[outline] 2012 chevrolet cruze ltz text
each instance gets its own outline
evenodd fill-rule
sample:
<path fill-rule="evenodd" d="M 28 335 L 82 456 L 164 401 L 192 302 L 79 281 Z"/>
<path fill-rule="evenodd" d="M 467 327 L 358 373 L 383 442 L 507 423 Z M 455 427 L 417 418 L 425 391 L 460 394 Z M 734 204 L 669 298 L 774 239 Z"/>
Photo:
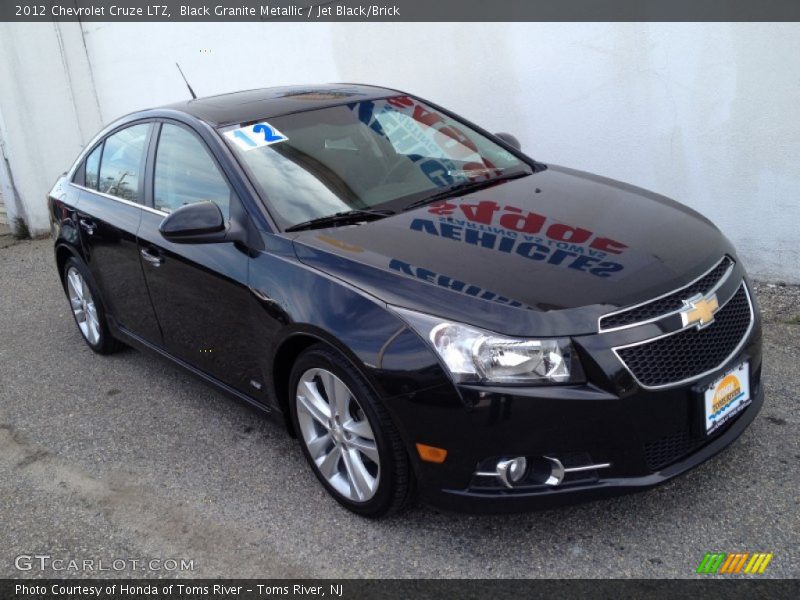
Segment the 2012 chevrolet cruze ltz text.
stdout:
<path fill-rule="evenodd" d="M 363 85 L 339 84 L 254 90 L 198 99 L 127 115 L 106 128 L 86 148 L 48 195 L 56 262 L 77 326 L 91 350 L 104 355 L 127 345 L 149 350 L 172 360 L 218 388 L 277 417 L 296 438 L 319 481 L 338 502 L 356 513 L 376 517 L 396 512 L 414 498 L 447 508 L 481 512 L 523 510 L 650 488 L 701 463 L 732 443 L 752 421 L 762 404 L 760 319 L 747 275 L 731 244 L 712 223 L 686 206 L 645 190 L 569 168 L 542 164 L 523 154 L 513 135 L 489 133 L 437 105 L 400 91 Z"/>

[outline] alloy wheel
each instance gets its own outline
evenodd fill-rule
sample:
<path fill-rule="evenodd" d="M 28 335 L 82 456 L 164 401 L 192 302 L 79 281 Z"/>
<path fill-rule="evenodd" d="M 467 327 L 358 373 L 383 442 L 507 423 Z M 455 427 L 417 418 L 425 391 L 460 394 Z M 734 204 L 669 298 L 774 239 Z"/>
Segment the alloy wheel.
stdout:
<path fill-rule="evenodd" d="M 298 381 L 296 395 L 297 417 L 301 435 L 308 451 L 318 471 L 331 487 L 345 498 L 354 502 L 367 502 L 376 494 L 380 478 L 380 457 L 373 430 L 365 413 L 357 400 L 345 383 L 334 374 L 324 369 L 314 368 L 304 372 Z"/>
<path fill-rule="evenodd" d="M 100 337 L 100 328 L 96 305 L 87 282 L 75 267 L 70 267 L 67 273 L 67 287 L 69 300 L 75 319 L 84 338 L 93 346 L 99 343 Z"/>

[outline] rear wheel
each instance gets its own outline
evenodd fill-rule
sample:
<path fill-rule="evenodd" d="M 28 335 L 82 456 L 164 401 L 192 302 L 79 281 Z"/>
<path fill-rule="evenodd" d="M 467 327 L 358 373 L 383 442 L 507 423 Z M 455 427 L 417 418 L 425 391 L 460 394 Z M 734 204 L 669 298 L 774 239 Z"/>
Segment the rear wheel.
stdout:
<path fill-rule="evenodd" d="M 76 323 L 87 345 L 94 351 L 101 354 L 108 354 L 119 350 L 123 345 L 110 334 L 101 299 L 99 294 L 84 263 L 74 257 L 67 260 L 64 269 L 64 287 Z"/>
<path fill-rule="evenodd" d="M 295 393 L 290 403 L 292 419 L 305 456 L 321 483 L 338 502 L 355 513 L 370 517 L 384 516 L 401 510 L 411 498 L 413 485 L 408 458 L 399 435 L 388 414 L 363 377 L 349 362 L 327 346 L 317 345 L 306 350 L 295 363 L 291 376 L 291 389 Z"/>

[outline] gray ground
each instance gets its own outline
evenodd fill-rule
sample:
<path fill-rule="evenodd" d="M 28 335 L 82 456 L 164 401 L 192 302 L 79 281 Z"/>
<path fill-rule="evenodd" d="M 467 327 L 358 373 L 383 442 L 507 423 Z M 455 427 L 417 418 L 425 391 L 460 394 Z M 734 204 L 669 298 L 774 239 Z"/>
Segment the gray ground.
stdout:
<path fill-rule="evenodd" d="M 82 342 L 56 278 L 49 240 L 11 244 L 8 237 L 0 238 L 0 541 L 0 577 L 22 575 L 13 567 L 16 555 L 40 553 L 62 558 L 193 558 L 193 576 L 414 577 L 689 577 L 706 551 L 774 551 L 766 576 L 800 577 L 799 519 L 800 448 L 798 398 L 800 391 L 800 289 L 792 287 L 759 285 L 756 290 L 766 316 L 765 371 L 767 402 L 758 419 L 730 449 L 684 477 L 647 493 L 556 510 L 514 516 L 484 517 L 446 514 L 422 506 L 389 521 L 372 522 L 350 515 L 324 494 L 293 441 L 278 427 L 251 410 L 220 395 L 164 361 L 130 350 L 109 358 L 94 355 Z M 138 572 L 134 575 L 160 576 L 157 572 Z"/>

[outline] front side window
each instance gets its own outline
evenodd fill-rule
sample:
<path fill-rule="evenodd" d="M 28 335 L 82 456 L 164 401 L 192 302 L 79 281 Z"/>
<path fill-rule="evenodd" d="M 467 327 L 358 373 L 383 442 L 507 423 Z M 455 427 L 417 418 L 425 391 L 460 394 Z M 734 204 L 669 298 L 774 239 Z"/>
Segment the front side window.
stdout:
<path fill-rule="evenodd" d="M 143 203 L 139 183 L 144 164 L 145 147 L 150 124 L 138 124 L 117 132 L 106 138 L 99 171 L 99 178 L 98 191 L 137 203 Z M 87 181 L 89 176 L 87 163 Z"/>
<path fill-rule="evenodd" d="M 284 226 L 355 209 L 370 209 L 382 206 L 395 209 L 421 198 L 462 183 L 523 175 L 533 171 L 529 165 L 467 125 L 410 96 L 400 96 L 364 101 L 276 117 L 248 129 L 261 136 L 277 130 L 284 139 L 268 144 L 230 144 L 243 162 Z M 235 142 L 236 127 L 223 129 L 226 139 Z"/>
<path fill-rule="evenodd" d="M 165 212 L 171 212 L 184 205 L 204 201 L 211 201 L 217 204 L 225 218 L 229 218 L 231 191 L 224 177 L 201 140 L 184 128 L 176 125 L 164 124 L 161 131 L 156 155 L 153 194 L 155 208 Z"/>

